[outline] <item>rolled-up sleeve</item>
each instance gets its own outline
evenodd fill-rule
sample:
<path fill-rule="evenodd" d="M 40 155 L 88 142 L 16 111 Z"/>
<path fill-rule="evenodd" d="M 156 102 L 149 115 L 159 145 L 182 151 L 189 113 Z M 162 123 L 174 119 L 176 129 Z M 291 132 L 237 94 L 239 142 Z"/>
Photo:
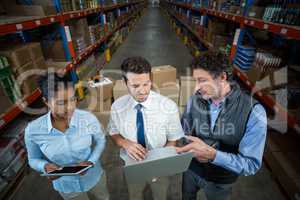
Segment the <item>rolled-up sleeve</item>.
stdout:
<path fill-rule="evenodd" d="M 90 122 L 88 126 L 91 134 L 93 138 L 94 147 L 90 156 L 88 160 L 89 161 L 95 164 L 99 161 L 101 155 L 105 147 L 106 140 L 105 138 L 105 134 L 103 133 L 103 129 L 97 118 L 94 116 L 92 115 L 88 118 L 90 118 Z"/>
<path fill-rule="evenodd" d="M 262 164 L 262 159 L 265 145 L 267 130 L 267 118 L 265 110 L 260 104 L 256 104 L 253 108 L 249 117 L 244 136 L 241 141 L 239 146 L 239 150 L 238 154 L 227 153 L 221 151 L 217 151 L 216 156 L 212 163 L 234 172 L 240 175 L 248 176 L 249 175 L 254 175 L 260 168 Z"/>
<path fill-rule="evenodd" d="M 45 173 L 45 171 L 44 167 L 48 162 L 45 158 L 38 145 L 32 140 L 29 127 L 28 126 L 25 130 L 25 143 L 27 151 L 28 156 L 28 160 L 30 167 L 39 172 L 41 172 Z"/>

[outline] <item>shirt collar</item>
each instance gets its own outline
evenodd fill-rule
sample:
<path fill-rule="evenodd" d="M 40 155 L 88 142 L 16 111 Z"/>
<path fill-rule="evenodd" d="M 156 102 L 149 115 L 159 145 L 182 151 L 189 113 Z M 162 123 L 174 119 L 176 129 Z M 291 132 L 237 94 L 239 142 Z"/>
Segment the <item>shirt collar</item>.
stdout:
<path fill-rule="evenodd" d="M 144 107 L 142 108 L 149 109 L 152 101 L 153 95 L 153 91 L 150 91 L 150 92 L 146 100 L 147 101 L 141 102 L 137 102 L 131 95 L 132 103 L 132 109 L 135 109 L 135 106 L 138 104 L 140 104 Z"/>
<path fill-rule="evenodd" d="M 52 122 L 51 119 L 51 112 L 50 110 L 47 114 L 47 119 L 48 133 L 50 133 L 53 128 Z M 75 109 L 70 121 L 69 126 L 72 127 L 70 126 L 74 126 L 76 127 L 78 120 L 78 118 L 76 116 L 76 109 Z"/>

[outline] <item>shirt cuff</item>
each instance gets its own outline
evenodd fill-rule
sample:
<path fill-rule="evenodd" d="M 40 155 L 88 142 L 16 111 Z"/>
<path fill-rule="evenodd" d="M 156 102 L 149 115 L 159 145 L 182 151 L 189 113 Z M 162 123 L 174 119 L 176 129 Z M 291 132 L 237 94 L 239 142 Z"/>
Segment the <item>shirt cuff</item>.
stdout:
<path fill-rule="evenodd" d="M 41 161 L 37 164 L 39 165 L 37 166 L 39 171 L 45 173 L 46 173 L 45 169 L 45 165 L 49 163 L 46 161 Z"/>
<path fill-rule="evenodd" d="M 90 159 L 87 160 L 93 163 L 93 165 L 96 165 L 97 160 L 96 162 L 95 159 L 90 158 Z"/>
<path fill-rule="evenodd" d="M 213 164 L 219 166 L 225 166 L 228 160 L 228 158 L 227 153 L 217 150 L 216 153 L 215 159 L 211 162 Z"/>

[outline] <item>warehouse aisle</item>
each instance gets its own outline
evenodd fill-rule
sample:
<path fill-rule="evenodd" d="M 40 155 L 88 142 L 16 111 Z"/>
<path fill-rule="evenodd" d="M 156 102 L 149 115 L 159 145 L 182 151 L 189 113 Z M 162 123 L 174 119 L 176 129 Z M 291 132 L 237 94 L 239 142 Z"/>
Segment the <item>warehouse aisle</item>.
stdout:
<path fill-rule="evenodd" d="M 185 70 L 192 58 L 188 50 L 176 35 L 172 29 L 167 19 L 164 15 L 160 8 L 156 7 L 149 7 L 141 18 L 137 23 L 133 31 L 129 35 L 122 45 L 120 46 L 112 57 L 112 59 L 109 63 L 105 65 L 104 70 L 119 69 L 122 62 L 125 58 L 132 56 L 143 56 L 150 62 L 152 66 L 167 65 L 172 65 L 177 68 L 178 73 L 180 74 L 185 72 Z"/>
<path fill-rule="evenodd" d="M 119 69 L 122 61 L 129 56 L 142 56 L 148 59 L 153 66 L 164 65 L 172 65 L 176 67 L 179 75 L 185 74 L 185 70 L 192 58 L 187 49 L 173 31 L 167 19 L 159 8 L 153 8 L 149 7 L 122 45 L 117 50 L 113 56 L 111 62 L 105 65 L 105 70 Z M 276 184 L 271 178 L 270 172 L 264 167 L 256 176 L 240 178 L 233 192 L 233 199 L 279 200 L 283 198 Z M 107 146 L 101 160 L 103 166 L 106 171 L 108 179 L 108 189 L 111 195 L 111 199 L 120 200 L 124 200 L 128 199 L 128 195 L 127 188 L 122 175 L 122 163 L 119 157 L 119 150 L 108 138 Z M 14 200 L 29 199 L 58 200 L 62 198 L 53 190 L 50 182 L 45 178 L 39 176 L 36 172 L 31 171 L 21 185 L 14 198 Z M 173 176 L 170 187 L 168 200 L 181 200 L 181 181 L 180 176 Z M 151 195 L 148 188 L 145 192 L 146 199 L 151 200 Z M 109 73 L 115 78 L 120 78 L 120 73 Z M 203 198 L 203 193 L 198 195 Z"/>

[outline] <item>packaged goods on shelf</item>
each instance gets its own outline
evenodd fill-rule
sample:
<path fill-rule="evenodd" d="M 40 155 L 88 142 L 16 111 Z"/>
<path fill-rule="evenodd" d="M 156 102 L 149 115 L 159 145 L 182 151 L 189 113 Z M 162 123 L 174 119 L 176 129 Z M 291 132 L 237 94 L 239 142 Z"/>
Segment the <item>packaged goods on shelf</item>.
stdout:
<path fill-rule="evenodd" d="M 239 45 L 237 49 L 236 55 L 234 60 L 234 64 L 238 66 L 240 69 L 244 70 L 248 70 L 252 67 L 253 61 L 254 63 L 256 51 L 254 47 L 249 46 L 245 46 Z"/>
<path fill-rule="evenodd" d="M 8 59 L 4 56 L 0 56 L 0 69 L 4 68 L 9 67 L 9 63 Z"/>
<path fill-rule="evenodd" d="M 48 4 L 40 2 L 32 2 L 35 4 L 31 5 L 28 5 L 16 4 L 8 0 L 2 0 L 1 3 L 8 17 L 11 16 L 45 16 L 57 14 L 54 6 L 53 7 L 53 2 L 52 4 Z"/>
<path fill-rule="evenodd" d="M 5 178 L 6 180 L 11 181 L 12 181 L 24 165 L 26 161 L 26 154 L 24 150 L 22 148 L 18 153 L 16 157 L 14 159 L 9 165 L 8 167 L 1 172 L 1 176 Z"/>
<path fill-rule="evenodd" d="M 24 65 L 25 64 L 31 61 L 30 53 L 28 50 L 27 45 L 22 45 L 18 44 L 20 45 L 6 45 L 0 48 L 0 55 L 5 57 L 8 58 L 10 66 L 13 70 Z"/>
<path fill-rule="evenodd" d="M 225 35 L 226 36 L 222 35 L 213 35 L 212 41 L 212 45 L 213 45 L 215 49 L 224 48 L 225 48 L 227 44 L 230 44 L 231 40 L 232 42 L 231 38 Z"/>
<path fill-rule="evenodd" d="M 19 98 L 20 100 L 21 96 L 20 89 L 15 80 L 14 75 L 13 75 L 10 67 L 5 67 L 7 68 L 0 69 L 0 86 L 2 90 L 1 94 L 3 97 L 5 96 L 9 98 L 12 103 L 15 103 Z M 10 104 L 8 100 L 6 103 L 9 104 Z M 6 99 L 5 97 L 4 99 Z"/>
<path fill-rule="evenodd" d="M 60 5 L 61 3 L 61 8 L 63 12 L 73 11 L 81 9 L 79 7 L 79 0 L 77 4 L 76 2 L 78 1 L 66 0 L 61 0 Z"/>
<path fill-rule="evenodd" d="M 90 25 L 88 28 L 89 36 L 91 44 L 95 44 L 99 39 L 100 41 L 101 35 L 101 27 L 98 23 L 97 25 Z"/>
<path fill-rule="evenodd" d="M 44 40 L 42 43 L 42 47 L 45 59 L 47 60 L 50 59 L 57 62 L 65 62 L 66 60 L 65 52 L 64 51 L 63 42 L 62 40 L 58 40 L 52 41 Z"/>
<path fill-rule="evenodd" d="M 287 5 L 278 4 L 274 4 L 274 5 L 267 6 L 264 11 L 263 17 L 261 18 L 266 21 L 270 21 L 276 23 L 286 24 L 291 25 L 295 25 L 299 26 L 300 24 L 300 8 L 295 6 L 295 7 Z"/>
<path fill-rule="evenodd" d="M 272 53 L 260 50 L 256 50 L 256 51 L 253 58 L 253 55 L 248 55 L 251 56 L 248 61 L 242 60 L 240 59 L 239 63 L 238 64 L 241 69 L 247 71 L 247 74 L 250 81 L 254 83 L 257 81 L 261 80 L 266 77 L 269 76 L 273 77 L 274 80 L 275 78 L 277 83 L 282 82 L 280 80 L 285 78 L 286 74 L 281 74 L 286 72 L 280 71 L 282 63 L 282 59 L 278 56 L 272 54 Z M 235 60 L 234 64 L 237 64 L 236 60 Z M 243 65 L 240 64 L 244 61 Z M 244 56 L 243 59 L 245 58 Z"/>
<path fill-rule="evenodd" d="M 9 95 L 8 97 L 5 90 L 4 92 L 4 90 L 1 86 L 0 88 L 0 96 L 1 100 L 0 109 L 0 113 L 3 113 L 7 111 L 9 107 L 10 108 L 13 104 L 13 102 L 9 97 Z"/>
<path fill-rule="evenodd" d="M 78 55 L 83 53 L 87 47 L 87 45 L 85 41 L 84 37 L 80 37 L 80 38 L 75 39 L 74 44 L 75 42 L 75 50 Z"/>
<path fill-rule="evenodd" d="M 255 18 L 262 19 L 264 14 L 265 8 L 263 7 L 256 6 L 252 6 L 248 12 L 248 16 L 251 17 Z"/>

